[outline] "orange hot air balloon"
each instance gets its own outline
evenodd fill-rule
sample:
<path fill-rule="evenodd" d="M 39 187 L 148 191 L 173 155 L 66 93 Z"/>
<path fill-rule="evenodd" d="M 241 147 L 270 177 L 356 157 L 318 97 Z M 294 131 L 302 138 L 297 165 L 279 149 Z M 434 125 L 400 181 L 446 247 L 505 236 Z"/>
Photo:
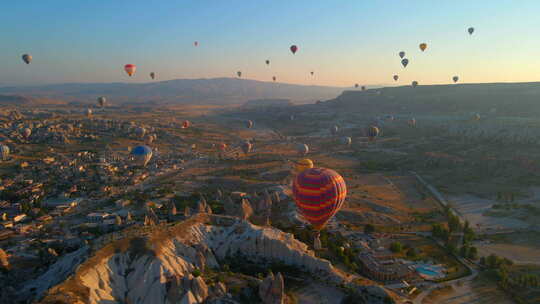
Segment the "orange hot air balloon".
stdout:
<path fill-rule="evenodd" d="M 427 47 L 427 44 L 425 43 L 421 43 L 419 46 L 419 47 L 421 51 L 425 51 Z"/>
<path fill-rule="evenodd" d="M 182 127 L 182 128 L 186 129 L 190 127 L 191 125 L 190 121 L 186 120 L 184 122 L 183 120 Z"/>
<path fill-rule="evenodd" d="M 136 70 L 136 65 L 132 64 L 126 64 L 124 67 L 125 72 L 131 77 L 135 72 Z"/>
<path fill-rule="evenodd" d="M 292 45 L 290 48 L 291 52 L 294 54 L 297 52 L 298 48 L 296 45 Z"/>
<path fill-rule="evenodd" d="M 347 195 L 346 184 L 344 180 L 338 173 L 333 170 L 324 168 L 311 168 L 300 172 L 296 177 L 293 183 L 293 196 L 299 212 L 306 220 L 310 222 L 314 229 L 321 230 L 326 224 L 342 207 Z"/>

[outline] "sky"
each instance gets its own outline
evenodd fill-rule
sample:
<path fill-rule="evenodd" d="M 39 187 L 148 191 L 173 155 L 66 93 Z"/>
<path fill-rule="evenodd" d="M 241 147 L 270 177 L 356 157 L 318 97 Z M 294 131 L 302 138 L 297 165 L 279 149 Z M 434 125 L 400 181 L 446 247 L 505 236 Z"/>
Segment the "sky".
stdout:
<path fill-rule="evenodd" d="M 85 1 L 63 0 L 26 0 L 22 1 L 0 1 L 0 86 L 79 82 L 150 82 L 149 72 L 156 72 L 158 80 L 189 78 L 235 77 L 238 70 L 243 72 L 242 78 L 270 81 L 276 75 L 278 82 L 349 87 L 357 83 L 361 85 L 381 85 L 408 84 L 415 79 L 421 84 L 436 84 L 449 83 L 454 75 L 458 75 L 463 83 L 540 81 L 540 0 L 463 0 L 445 1 L 421 0 L 124 0 L 99 0 Z M 137 64 L 137 73 L 131 78 L 122 70 L 126 63 Z M 405 70 L 401 65 L 398 51 L 405 51 L 410 62 Z M 23 63 L 20 56 L 25 53 L 33 55 L 33 61 L 29 66 Z M 423 54 L 417 46 L 424 41 L 429 45 Z M 294 55 L 288 49 L 293 44 L 298 45 L 299 51 Z M 392 79 L 394 73 L 401 77 L 396 84 Z M 467 33 L 469 26 L 476 29 L 472 36 Z M 264 64 L 267 59 L 271 61 L 270 66 Z"/>

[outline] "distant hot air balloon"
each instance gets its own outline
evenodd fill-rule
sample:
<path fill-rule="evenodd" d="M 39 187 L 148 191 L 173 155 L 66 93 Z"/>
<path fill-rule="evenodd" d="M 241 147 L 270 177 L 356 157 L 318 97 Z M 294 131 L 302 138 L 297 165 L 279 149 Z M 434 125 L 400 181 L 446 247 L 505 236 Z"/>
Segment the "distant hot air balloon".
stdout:
<path fill-rule="evenodd" d="M 416 127 L 416 122 L 415 118 L 412 118 L 408 120 L 408 125 L 412 127 Z"/>
<path fill-rule="evenodd" d="M 418 81 L 412 81 L 412 87 L 414 88 L 418 86 Z"/>
<path fill-rule="evenodd" d="M 241 71 L 237 71 L 237 76 L 240 77 L 242 76 L 242 72 Z"/>
<path fill-rule="evenodd" d="M 22 134 L 25 139 L 29 139 L 30 135 L 31 137 L 32 131 L 30 128 L 25 128 L 22 130 Z"/>
<path fill-rule="evenodd" d="M 246 128 L 248 128 L 248 129 L 253 127 L 253 121 L 249 120 L 248 120 L 244 123 L 246 124 Z"/>
<path fill-rule="evenodd" d="M 452 80 L 453 80 L 454 83 L 457 83 L 459 79 L 459 77 L 457 76 L 453 76 Z"/>
<path fill-rule="evenodd" d="M 402 60 L 404 58 L 405 54 L 405 52 L 403 51 L 401 51 L 399 52 L 399 56 Z"/>
<path fill-rule="evenodd" d="M 182 127 L 184 129 L 186 129 L 190 127 L 191 125 L 190 121 L 186 120 L 184 122 L 183 120 Z"/>
<path fill-rule="evenodd" d="M 4 144 L 0 144 L 0 156 L 3 161 L 5 161 L 9 158 L 10 150 L 8 146 Z"/>
<path fill-rule="evenodd" d="M 401 62 L 404 68 L 408 65 L 409 61 L 407 58 L 403 58 Z"/>
<path fill-rule="evenodd" d="M 247 154 L 251 152 L 252 148 L 252 144 L 248 141 L 244 141 L 241 146 L 242 150 L 245 153 L 243 154 Z"/>
<path fill-rule="evenodd" d="M 22 59 L 26 64 L 30 64 L 32 60 L 32 56 L 28 54 L 24 54 L 22 55 Z"/>
<path fill-rule="evenodd" d="M 147 130 L 143 127 L 139 127 L 135 129 L 135 135 L 140 138 L 144 138 L 144 134 L 145 135 Z"/>
<path fill-rule="evenodd" d="M 131 154 L 138 165 L 145 166 L 147 165 L 151 158 L 153 153 L 151 148 L 145 145 L 139 145 L 141 146 L 137 146 L 131 150 Z"/>
<path fill-rule="evenodd" d="M 296 45 L 292 45 L 290 48 L 291 52 L 294 54 L 297 52 L 298 48 Z"/>
<path fill-rule="evenodd" d="M 419 47 L 421 51 L 425 51 L 427 47 L 427 44 L 425 43 L 421 43 L 419 46 Z"/>
<path fill-rule="evenodd" d="M 125 72 L 131 77 L 135 72 L 136 70 L 136 65 L 132 64 L 126 64 L 124 67 Z"/>
<path fill-rule="evenodd" d="M 393 75 L 393 78 L 396 82 L 399 78 L 399 76 L 397 75 Z"/>
<path fill-rule="evenodd" d="M 368 140 L 371 142 L 375 141 L 378 136 L 380 132 L 379 128 L 375 126 L 370 126 L 367 130 L 367 131 Z"/>
<path fill-rule="evenodd" d="M 297 147 L 297 151 L 299 155 L 307 155 L 309 151 L 309 149 L 308 145 L 304 144 L 298 144 Z"/>
<path fill-rule="evenodd" d="M 476 113 L 475 115 L 474 113 L 473 119 L 477 121 L 479 121 L 481 118 L 480 114 Z"/>
<path fill-rule="evenodd" d="M 92 109 L 88 108 L 86 112 L 87 116 L 87 117 L 91 117 L 92 115 Z"/>
<path fill-rule="evenodd" d="M 343 145 L 350 146 L 352 142 L 352 138 L 350 137 L 342 137 L 340 140 L 340 141 Z"/>
<path fill-rule="evenodd" d="M 267 66 L 268 65 L 270 64 L 270 60 L 266 60 L 265 62 Z"/>
<path fill-rule="evenodd" d="M 357 88 L 359 87 L 359 84 L 355 84 L 354 87 Z"/>
<path fill-rule="evenodd" d="M 324 168 L 311 168 L 299 173 L 294 180 L 292 190 L 295 202 L 299 212 L 312 226 L 316 230 L 320 231 L 326 224 L 341 208 L 345 200 L 347 193 L 346 184 L 344 180 L 338 173 L 333 170 Z"/>
<path fill-rule="evenodd" d="M 469 27 L 468 30 L 467 30 L 470 35 L 472 35 L 475 29 L 473 27 Z"/>
<path fill-rule="evenodd" d="M 366 87 L 365 86 L 361 86 L 361 90 L 364 91 L 366 90 Z"/>
<path fill-rule="evenodd" d="M 275 83 L 276 80 L 276 76 L 273 76 L 272 78 Z"/>
<path fill-rule="evenodd" d="M 194 45 L 196 48 L 199 44 L 199 42 L 198 41 L 194 41 Z"/>
<path fill-rule="evenodd" d="M 152 72 L 151 71 L 150 76 L 154 81 L 155 78 L 155 74 L 156 73 Z"/>
<path fill-rule="evenodd" d="M 218 146 L 219 150 L 223 151 L 227 148 L 227 144 L 223 143 L 220 143 Z"/>
<path fill-rule="evenodd" d="M 294 115 L 290 115 L 289 119 L 292 121 L 294 121 L 295 117 Z"/>
<path fill-rule="evenodd" d="M 336 125 L 332 126 L 330 129 L 330 133 L 334 135 L 338 133 L 339 129 L 340 128 Z"/>
<path fill-rule="evenodd" d="M 310 159 L 304 158 L 306 159 L 302 159 L 295 163 L 294 169 L 295 173 L 299 173 L 304 171 L 305 170 L 310 169 L 314 167 L 314 164 L 312 160 Z"/>
<path fill-rule="evenodd" d="M 97 100 L 99 107 L 104 107 L 106 103 L 106 98 L 102 96 L 101 96 L 97 98 Z"/>

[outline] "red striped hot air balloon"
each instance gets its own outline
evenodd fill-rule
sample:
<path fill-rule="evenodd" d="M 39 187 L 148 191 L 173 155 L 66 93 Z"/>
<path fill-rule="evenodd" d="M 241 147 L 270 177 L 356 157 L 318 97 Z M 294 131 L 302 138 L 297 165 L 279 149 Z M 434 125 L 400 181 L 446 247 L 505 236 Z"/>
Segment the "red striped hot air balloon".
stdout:
<path fill-rule="evenodd" d="M 292 45 L 290 48 L 290 51 L 294 54 L 297 52 L 298 48 L 296 45 Z"/>
<path fill-rule="evenodd" d="M 182 123 L 182 128 L 183 128 L 185 129 L 190 127 L 191 125 L 190 121 L 186 120 Z"/>
<path fill-rule="evenodd" d="M 126 64 L 124 67 L 125 72 L 131 77 L 135 72 L 136 70 L 136 65 L 132 64 Z"/>
<path fill-rule="evenodd" d="M 341 208 L 345 200 L 347 193 L 346 185 L 344 180 L 338 173 L 333 170 L 324 168 L 312 168 L 303 171 L 297 175 L 293 183 L 293 194 L 296 205 L 299 211 L 306 220 L 310 222 L 314 229 L 319 230 L 323 228 L 326 224 Z"/>

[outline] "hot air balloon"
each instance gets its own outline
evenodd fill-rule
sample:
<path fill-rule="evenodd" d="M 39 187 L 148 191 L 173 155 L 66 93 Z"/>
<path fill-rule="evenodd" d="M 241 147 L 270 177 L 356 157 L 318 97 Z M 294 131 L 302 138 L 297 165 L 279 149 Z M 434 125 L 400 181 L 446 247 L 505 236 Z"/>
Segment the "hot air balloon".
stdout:
<path fill-rule="evenodd" d="M 199 42 L 198 41 L 194 41 L 194 45 L 196 48 L 199 44 Z"/>
<path fill-rule="evenodd" d="M 242 72 L 241 71 L 237 71 L 237 76 L 240 77 L 242 76 Z"/>
<path fill-rule="evenodd" d="M 412 81 L 412 87 L 414 88 L 418 86 L 418 81 Z"/>
<path fill-rule="evenodd" d="M 409 61 L 407 58 L 403 58 L 401 62 L 404 68 L 408 65 Z"/>
<path fill-rule="evenodd" d="M 30 64 L 32 60 L 32 56 L 28 54 L 24 54 L 22 55 L 22 59 L 26 64 Z"/>
<path fill-rule="evenodd" d="M 357 88 L 359 87 L 359 84 L 355 84 L 354 87 Z"/>
<path fill-rule="evenodd" d="M 244 141 L 241 146 L 242 150 L 245 153 L 243 154 L 247 154 L 251 152 L 252 148 L 252 144 L 248 141 Z"/>
<path fill-rule="evenodd" d="M 155 74 L 156 73 L 152 72 L 150 74 L 151 79 L 154 80 L 155 78 Z"/>
<path fill-rule="evenodd" d="M 481 118 L 480 114 L 476 113 L 475 115 L 474 113 L 473 119 L 477 121 L 479 121 Z"/>
<path fill-rule="evenodd" d="M 419 47 L 421 51 L 425 51 L 426 47 L 427 49 L 427 44 L 425 43 L 421 43 L 419 46 Z"/>
<path fill-rule="evenodd" d="M 395 80 L 396 82 L 399 78 L 399 76 L 397 75 L 393 75 L 394 82 Z"/>
<path fill-rule="evenodd" d="M 312 227 L 316 230 L 321 230 L 326 224 L 341 208 L 345 200 L 347 193 L 346 185 L 344 180 L 338 173 L 333 170 L 324 168 L 311 168 L 299 173 L 294 180 L 292 189 L 295 202 L 299 212 L 305 219 L 311 223 Z"/>
<path fill-rule="evenodd" d="M 184 129 L 189 128 L 191 125 L 190 121 L 186 120 L 184 122 L 183 120 L 182 127 Z"/>
<path fill-rule="evenodd" d="M 146 133 L 146 129 L 143 127 L 139 127 L 135 129 L 135 133 L 137 137 L 142 138 L 144 138 L 144 136 Z"/>
<path fill-rule="evenodd" d="M 399 52 L 399 56 L 402 60 L 404 58 L 405 54 L 405 52 L 403 51 L 401 51 Z"/>
<path fill-rule="evenodd" d="M 365 91 L 366 89 L 365 85 L 364 87 L 363 85 L 361 88 L 362 91 Z"/>
<path fill-rule="evenodd" d="M 124 67 L 125 72 L 131 77 L 135 72 L 136 70 L 136 65 L 132 64 L 126 64 Z"/>
<path fill-rule="evenodd" d="M 330 129 L 330 133 L 334 135 L 338 133 L 339 127 L 336 125 L 332 126 Z"/>
<path fill-rule="evenodd" d="M 138 165 L 145 166 L 147 165 L 151 158 L 153 153 L 151 148 L 145 145 L 139 145 L 141 146 L 137 146 L 131 150 L 131 154 L 133 158 Z"/>
<path fill-rule="evenodd" d="M 306 159 L 302 159 L 297 162 L 295 162 L 295 166 L 294 169 L 295 173 L 299 173 L 304 171 L 305 170 L 310 169 L 314 167 L 314 164 L 312 160 L 310 159 L 304 158 Z"/>
<path fill-rule="evenodd" d="M 367 130 L 367 131 L 368 140 L 371 142 L 375 141 L 378 136 L 380 132 L 379 128 L 375 126 L 370 126 Z"/>
<path fill-rule="evenodd" d="M 289 119 L 292 121 L 294 121 L 295 117 L 294 115 L 290 115 Z"/>
<path fill-rule="evenodd" d="M 270 60 L 266 60 L 265 62 L 267 66 L 268 65 L 270 64 Z"/>
<path fill-rule="evenodd" d="M 457 83 L 459 79 L 459 77 L 457 76 L 453 76 L 452 80 L 453 80 L 454 83 Z"/>
<path fill-rule="evenodd" d="M 248 120 L 244 123 L 246 124 L 246 128 L 252 128 L 253 124 L 254 123 L 250 120 Z"/>
<path fill-rule="evenodd" d="M 10 150 L 8 146 L 3 144 L 1 144 L 0 147 L 0 156 L 3 161 L 5 161 L 9 158 Z"/>
<path fill-rule="evenodd" d="M 310 73 L 312 77 L 314 75 L 314 71 L 312 71 Z"/>
<path fill-rule="evenodd" d="M 298 154 L 304 156 L 302 155 L 307 155 L 309 151 L 309 149 L 308 145 L 304 144 L 298 144 L 297 146 L 297 150 Z"/>
<path fill-rule="evenodd" d="M 101 96 L 97 98 L 98 105 L 101 107 L 104 107 L 106 103 L 106 98 L 102 96 Z"/>
<path fill-rule="evenodd" d="M 22 134 L 25 139 L 27 139 L 31 136 L 32 132 L 33 131 L 29 128 L 25 128 L 22 130 Z"/>
<path fill-rule="evenodd" d="M 472 35 L 475 29 L 473 27 L 469 27 L 468 29 L 468 33 L 471 35 Z"/>
<path fill-rule="evenodd" d="M 223 151 L 227 148 L 227 144 L 223 143 L 220 143 L 218 146 L 219 150 Z"/>
<path fill-rule="evenodd" d="M 350 146 L 352 142 L 352 138 L 350 137 L 342 137 L 340 140 L 340 141 L 343 145 Z"/>
<path fill-rule="evenodd" d="M 273 76 L 272 78 L 275 83 L 276 80 L 276 76 Z"/>
<path fill-rule="evenodd" d="M 88 108 L 86 112 L 87 116 L 87 117 L 91 117 L 92 115 L 92 109 Z"/>
<path fill-rule="evenodd" d="M 412 127 L 416 127 L 416 122 L 415 118 L 412 118 L 408 120 L 408 125 Z"/>
<path fill-rule="evenodd" d="M 292 45 L 290 48 L 291 52 L 294 54 L 297 52 L 298 48 L 296 45 Z"/>

